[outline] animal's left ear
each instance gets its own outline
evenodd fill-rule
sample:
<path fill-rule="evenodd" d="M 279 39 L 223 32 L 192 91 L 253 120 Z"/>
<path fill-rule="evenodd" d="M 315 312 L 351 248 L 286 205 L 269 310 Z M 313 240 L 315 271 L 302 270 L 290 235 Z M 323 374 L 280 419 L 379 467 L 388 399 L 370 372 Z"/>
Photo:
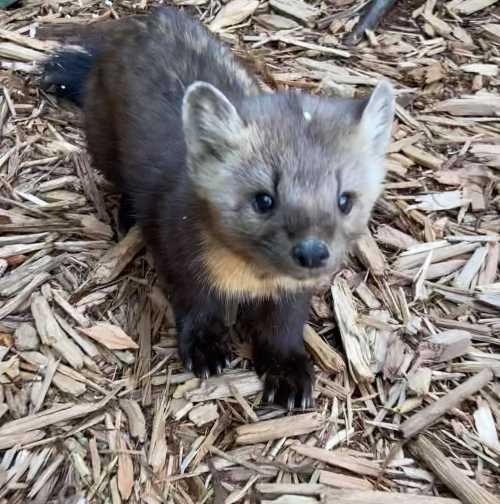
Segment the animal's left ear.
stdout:
<path fill-rule="evenodd" d="M 243 123 L 235 107 L 223 93 L 211 84 L 204 82 L 195 82 L 188 87 L 183 100 L 182 111 L 183 126 L 189 154 L 200 160 L 205 158 L 206 156 L 220 158 L 232 151 L 237 150 Z"/>
<path fill-rule="evenodd" d="M 391 132 L 395 111 L 395 95 L 392 85 L 386 81 L 381 81 L 377 85 L 368 99 L 363 111 L 360 124 L 363 132 L 364 137 L 369 144 L 371 151 L 379 156 L 384 156 L 389 145 Z"/>

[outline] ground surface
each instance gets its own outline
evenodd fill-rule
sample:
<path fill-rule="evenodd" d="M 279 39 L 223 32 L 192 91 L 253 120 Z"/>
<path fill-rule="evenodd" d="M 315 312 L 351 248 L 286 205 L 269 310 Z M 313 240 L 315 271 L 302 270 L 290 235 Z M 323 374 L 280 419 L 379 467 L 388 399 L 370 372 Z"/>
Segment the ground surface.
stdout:
<path fill-rule="evenodd" d="M 120 17 L 150 8 L 152 3 L 29 0 L 0 14 L 0 502 L 200 502 L 274 501 L 278 502 L 393 503 L 389 493 L 403 492 L 407 503 L 493 503 L 500 492 L 500 386 L 493 376 L 500 376 L 500 285 L 498 278 L 500 131 L 499 113 L 500 9 L 493 0 L 401 1 L 376 33 L 354 48 L 341 46 L 344 35 L 354 26 L 362 1 L 313 2 L 308 10 L 291 0 L 237 1 L 221 11 L 218 1 L 188 0 L 184 3 L 251 61 L 269 87 L 290 87 L 345 96 L 367 92 L 379 77 L 391 79 L 398 91 L 398 109 L 388 163 L 387 189 L 371 223 L 371 235 L 361 242 L 330 289 L 314 300 L 307 340 L 317 368 L 316 410 L 293 415 L 261 405 L 261 386 L 246 358 L 250 349 L 239 344 L 230 373 L 202 384 L 183 370 L 177 358 L 171 315 L 139 238 L 133 233 L 118 243 L 115 232 L 116 198 L 102 179 L 93 172 L 86 157 L 78 112 L 36 88 L 34 63 L 53 45 L 41 39 L 63 33 L 68 24 Z M 436 424 L 426 425 L 431 416 L 424 407 L 437 402 Z"/>

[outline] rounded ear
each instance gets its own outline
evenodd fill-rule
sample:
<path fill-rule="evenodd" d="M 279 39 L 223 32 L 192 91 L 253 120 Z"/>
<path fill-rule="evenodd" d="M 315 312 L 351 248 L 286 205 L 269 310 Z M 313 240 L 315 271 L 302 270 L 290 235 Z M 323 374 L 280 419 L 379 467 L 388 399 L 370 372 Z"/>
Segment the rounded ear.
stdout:
<path fill-rule="evenodd" d="M 195 82 L 188 87 L 184 97 L 182 107 L 182 117 L 184 133 L 189 155 L 198 159 L 210 156 L 222 159 L 228 152 L 237 148 L 239 135 L 243 127 L 243 123 L 233 104 L 228 100 L 224 94 L 211 84 L 204 82 Z"/>
<path fill-rule="evenodd" d="M 369 144 L 372 151 L 381 156 L 384 156 L 389 144 L 395 110 L 395 94 L 392 85 L 386 81 L 380 81 L 377 85 L 368 99 L 361 116 L 361 125 L 365 139 Z"/>

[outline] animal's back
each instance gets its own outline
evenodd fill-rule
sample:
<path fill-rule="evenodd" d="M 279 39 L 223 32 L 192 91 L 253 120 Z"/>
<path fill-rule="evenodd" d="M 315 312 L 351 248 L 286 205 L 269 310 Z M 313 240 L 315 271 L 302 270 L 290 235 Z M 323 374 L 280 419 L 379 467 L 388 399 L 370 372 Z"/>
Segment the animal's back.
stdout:
<path fill-rule="evenodd" d="M 186 147 L 183 135 L 181 111 L 183 98 L 186 88 L 195 81 L 210 82 L 237 103 L 245 95 L 257 94 L 258 84 L 238 62 L 232 52 L 212 36 L 204 26 L 178 11 L 170 8 L 159 8 L 155 15 L 139 19 L 114 32 L 98 55 L 90 73 L 83 100 L 87 126 L 88 147 L 97 166 L 124 192 L 169 191 L 185 170 Z M 116 169 L 117 163 L 121 163 L 120 174 Z"/>

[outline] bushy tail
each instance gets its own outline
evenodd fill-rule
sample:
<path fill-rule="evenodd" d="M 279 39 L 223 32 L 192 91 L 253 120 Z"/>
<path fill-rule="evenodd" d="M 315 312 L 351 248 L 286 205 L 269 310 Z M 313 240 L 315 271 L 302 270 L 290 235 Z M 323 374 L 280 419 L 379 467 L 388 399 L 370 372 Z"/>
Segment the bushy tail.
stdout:
<path fill-rule="evenodd" d="M 44 89 L 54 92 L 58 96 L 68 99 L 80 107 L 82 106 L 84 85 L 93 66 L 97 53 L 97 49 L 91 49 L 71 48 L 67 47 L 57 51 L 42 64 L 42 71 L 41 84 Z"/>

